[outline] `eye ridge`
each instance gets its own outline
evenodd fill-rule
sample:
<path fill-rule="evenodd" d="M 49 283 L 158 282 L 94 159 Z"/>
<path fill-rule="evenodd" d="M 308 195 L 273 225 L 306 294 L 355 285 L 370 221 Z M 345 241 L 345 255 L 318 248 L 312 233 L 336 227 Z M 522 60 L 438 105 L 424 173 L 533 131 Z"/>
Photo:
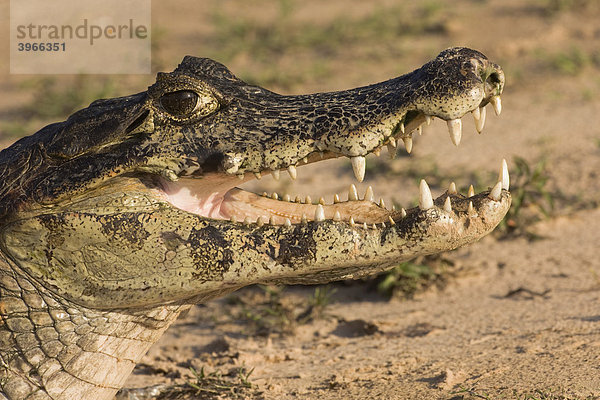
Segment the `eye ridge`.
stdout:
<path fill-rule="evenodd" d="M 199 100 L 199 96 L 196 92 L 189 90 L 180 90 L 171 92 L 163 94 L 160 98 L 160 103 L 163 109 L 173 116 L 182 117 L 189 115 L 196 109 Z"/>

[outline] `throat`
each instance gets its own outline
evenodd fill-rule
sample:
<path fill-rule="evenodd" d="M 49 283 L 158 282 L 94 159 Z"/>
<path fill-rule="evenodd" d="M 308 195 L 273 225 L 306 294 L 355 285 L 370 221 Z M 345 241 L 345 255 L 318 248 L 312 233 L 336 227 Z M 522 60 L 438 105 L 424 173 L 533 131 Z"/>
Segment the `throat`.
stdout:
<path fill-rule="evenodd" d="M 110 400 L 121 387 L 139 360 L 177 317 L 186 306 L 161 306 L 136 312 L 102 311 L 92 310 L 57 298 L 42 287 L 12 270 L 11 266 L 0 259 L 0 273 L 15 277 L 10 286 L 0 281 L 0 297 L 5 304 L 10 304 L 9 312 L 0 316 L 0 337 L 2 341 L 0 348 L 0 392 L 6 394 L 10 399 L 47 398 L 66 400 L 82 398 Z M 26 318 L 30 318 L 29 327 L 25 325 Z"/>

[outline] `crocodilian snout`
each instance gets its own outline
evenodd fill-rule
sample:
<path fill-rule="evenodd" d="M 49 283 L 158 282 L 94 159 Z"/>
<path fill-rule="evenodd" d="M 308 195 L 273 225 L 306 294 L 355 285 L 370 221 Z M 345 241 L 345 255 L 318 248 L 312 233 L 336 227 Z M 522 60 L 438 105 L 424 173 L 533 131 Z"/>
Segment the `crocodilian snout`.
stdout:
<path fill-rule="evenodd" d="M 492 63 L 480 52 L 463 48 L 452 48 L 444 51 L 434 60 L 408 74 L 379 83 L 343 91 L 293 96 L 284 96 L 245 83 L 230 75 L 227 80 L 235 79 L 236 84 L 226 89 L 220 84 L 217 96 L 221 104 L 218 109 L 187 129 L 186 140 L 195 144 L 196 154 L 203 170 L 215 170 L 215 166 L 225 174 L 241 176 L 246 173 L 260 173 L 283 170 L 326 158 L 344 156 L 357 159 L 358 168 L 366 155 L 380 152 L 383 146 L 394 147 L 398 140 L 402 140 L 408 152 L 412 151 L 412 134 L 421 131 L 423 124 L 429 124 L 434 117 L 447 121 L 451 141 L 456 145 L 460 143 L 462 132 L 461 117 L 472 111 L 479 133 L 485 125 L 485 105 L 491 103 L 498 115 L 501 110 L 500 96 L 504 83 L 504 75 L 500 67 Z M 194 63 L 194 59 L 186 59 L 187 63 Z M 178 74 L 174 79 L 182 80 Z"/>

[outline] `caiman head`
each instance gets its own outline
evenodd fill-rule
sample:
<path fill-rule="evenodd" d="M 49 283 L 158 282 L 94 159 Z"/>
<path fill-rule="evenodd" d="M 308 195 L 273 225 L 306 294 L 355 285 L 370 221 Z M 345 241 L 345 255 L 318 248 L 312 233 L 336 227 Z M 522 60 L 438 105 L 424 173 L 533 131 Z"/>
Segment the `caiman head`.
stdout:
<path fill-rule="evenodd" d="M 361 200 L 352 185 L 347 198 L 335 198 L 331 204 L 262 196 L 235 187 L 242 182 L 286 170 L 295 179 L 298 167 L 332 157 L 350 157 L 356 178 L 361 182 L 365 173 L 365 157 L 387 146 L 393 151 L 401 138 L 409 152 L 412 147 L 411 135 L 433 117 L 447 121 L 452 142 L 458 145 L 461 137 L 461 117 L 472 111 L 478 131 L 484 127 L 486 104 L 491 103 L 498 114 L 505 79 L 502 70 L 479 52 L 465 48 L 451 48 L 409 74 L 377 84 L 339 92 L 284 96 L 241 81 L 222 65 L 209 59 L 186 57 L 172 73 L 161 73 L 146 92 L 114 99 L 98 100 L 61 123 L 50 125 L 0 153 L 0 228 L 2 252 L 28 276 L 60 297 L 93 309 L 124 309 L 203 301 L 253 283 L 315 283 L 365 276 L 416 256 L 450 250 L 477 240 L 492 230 L 509 209 L 508 175 L 504 161 L 498 181 L 489 191 L 459 195 L 453 185 L 435 201 L 423 180 L 419 206 L 408 210 L 391 210 L 373 201 L 370 190 Z"/>

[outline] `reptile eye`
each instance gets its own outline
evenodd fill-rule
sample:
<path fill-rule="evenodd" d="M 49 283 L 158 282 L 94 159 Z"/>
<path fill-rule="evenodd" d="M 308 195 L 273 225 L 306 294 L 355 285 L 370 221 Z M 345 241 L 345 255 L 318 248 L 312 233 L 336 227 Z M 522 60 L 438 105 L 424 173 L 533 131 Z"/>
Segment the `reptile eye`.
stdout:
<path fill-rule="evenodd" d="M 187 90 L 181 90 L 173 92 L 167 93 L 160 97 L 160 104 L 167 112 L 177 117 L 183 117 L 192 113 L 196 108 L 199 97 L 197 93 Z"/>

